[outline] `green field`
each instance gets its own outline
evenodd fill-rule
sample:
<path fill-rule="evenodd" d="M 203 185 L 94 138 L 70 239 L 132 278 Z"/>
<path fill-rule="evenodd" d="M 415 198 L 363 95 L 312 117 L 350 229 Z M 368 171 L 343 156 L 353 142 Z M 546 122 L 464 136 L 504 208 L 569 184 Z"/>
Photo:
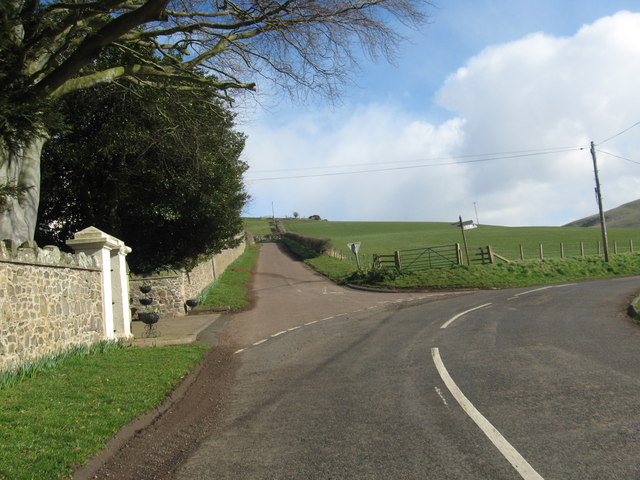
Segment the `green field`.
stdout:
<path fill-rule="evenodd" d="M 463 242 L 461 230 L 447 223 L 423 222 L 333 222 L 289 219 L 283 222 L 286 230 L 317 237 L 330 238 L 336 250 L 343 253 L 347 259 L 353 256 L 348 253 L 347 243 L 361 242 L 360 254 L 365 265 L 370 265 L 372 254 L 391 254 L 397 250 L 409 249 L 458 243 L 462 246 Z M 581 257 L 581 241 L 586 255 L 596 255 L 601 241 L 601 230 L 597 227 L 508 227 L 481 225 L 477 228 L 465 231 L 469 251 L 471 255 L 480 247 L 490 245 L 496 253 L 511 260 L 519 260 L 521 256 L 521 245 L 525 259 L 540 259 L 540 244 L 542 244 L 544 258 L 560 258 L 563 247 L 565 257 Z M 620 253 L 629 252 L 632 246 L 635 252 L 640 251 L 640 228 L 618 228 L 607 231 L 611 254 L 617 249 Z"/>
<path fill-rule="evenodd" d="M 264 217 L 252 218 L 246 217 L 248 218 L 243 218 L 244 226 L 245 230 L 255 236 L 259 236 L 266 235 L 272 233 L 273 222 L 272 222 L 271 218 Z"/>

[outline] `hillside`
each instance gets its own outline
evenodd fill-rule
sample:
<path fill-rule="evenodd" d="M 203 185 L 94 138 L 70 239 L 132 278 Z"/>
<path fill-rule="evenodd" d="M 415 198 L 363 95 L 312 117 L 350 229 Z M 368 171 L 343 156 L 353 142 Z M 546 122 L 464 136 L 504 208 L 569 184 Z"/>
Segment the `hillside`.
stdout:
<path fill-rule="evenodd" d="M 640 199 L 622 205 L 613 209 L 605 211 L 605 218 L 607 227 L 616 228 L 640 228 Z M 566 227 L 590 227 L 599 225 L 599 215 L 596 214 L 567 224 Z"/>

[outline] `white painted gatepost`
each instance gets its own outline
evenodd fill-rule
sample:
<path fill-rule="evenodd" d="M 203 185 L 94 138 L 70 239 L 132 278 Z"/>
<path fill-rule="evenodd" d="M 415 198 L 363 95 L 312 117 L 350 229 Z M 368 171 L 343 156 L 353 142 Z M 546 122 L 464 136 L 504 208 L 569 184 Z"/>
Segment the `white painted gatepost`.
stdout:
<path fill-rule="evenodd" d="M 67 240 L 66 244 L 78 253 L 82 252 L 95 258 L 101 270 L 102 280 L 104 331 L 104 337 L 109 338 L 131 338 L 131 316 L 129 302 L 129 283 L 126 268 L 126 256 L 131 252 L 131 248 L 127 247 L 124 242 L 94 227 L 89 227 L 73 235 L 73 239 Z"/>

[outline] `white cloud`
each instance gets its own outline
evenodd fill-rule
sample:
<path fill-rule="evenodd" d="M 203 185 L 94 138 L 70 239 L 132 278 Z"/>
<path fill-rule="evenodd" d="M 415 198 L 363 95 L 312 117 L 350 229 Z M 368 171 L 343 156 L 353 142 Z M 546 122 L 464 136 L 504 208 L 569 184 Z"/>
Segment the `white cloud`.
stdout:
<path fill-rule="evenodd" d="M 453 118 L 439 124 L 428 123 L 424 118 L 391 105 L 377 104 L 304 114 L 276 127 L 260 121 L 250 127 L 246 156 L 251 166 L 248 178 L 312 175 L 346 171 L 344 165 L 363 164 L 349 169 L 359 171 L 437 163 L 436 158 L 495 152 L 505 152 L 586 145 L 592 140 L 599 142 L 640 120 L 640 100 L 636 86 L 640 73 L 640 14 L 621 12 L 583 27 L 573 37 L 557 37 L 537 32 L 513 42 L 487 47 L 447 78 L 436 95 L 438 104 L 452 112 Z M 406 220 L 453 221 L 460 214 L 471 219 L 476 200 L 482 222 L 509 225 L 561 224 L 595 212 L 592 164 L 588 149 L 568 152 L 487 162 L 347 175 L 249 182 L 248 187 L 255 199 L 250 215 L 269 214 L 271 201 L 275 203 L 277 215 L 290 215 L 294 210 L 305 216 L 316 214 L 332 219 L 355 220 Z M 607 208 L 638 198 L 640 170 L 639 164 L 598 154 Z M 640 162 L 640 126 L 603 144 L 598 148 Z M 292 170 L 319 166 L 323 169 Z M 275 169 L 286 169 L 279 172 L 260 172 Z"/>

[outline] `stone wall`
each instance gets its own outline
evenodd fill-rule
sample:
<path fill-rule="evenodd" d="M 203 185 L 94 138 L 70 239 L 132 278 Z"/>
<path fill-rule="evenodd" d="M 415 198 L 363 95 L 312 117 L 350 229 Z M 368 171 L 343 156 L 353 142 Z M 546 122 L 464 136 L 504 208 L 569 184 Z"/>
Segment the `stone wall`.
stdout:
<path fill-rule="evenodd" d="M 17 248 L 11 241 L 0 242 L 0 370 L 56 352 L 72 345 L 81 344 L 89 345 L 103 338 L 102 292 L 101 275 L 94 259 L 83 254 L 74 255 L 60 252 L 56 247 L 37 248 L 34 244 L 28 244 L 23 248 Z"/>
<path fill-rule="evenodd" d="M 137 311 L 147 308 L 140 304 L 140 298 L 152 298 L 153 301 L 149 308 L 158 310 L 162 315 L 171 316 L 181 316 L 186 315 L 187 309 L 185 303 L 187 299 L 196 299 L 202 290 L 219 277 L 233 261 L 239 257 L 244 251 L 246 244 L 244 240 L 238 247 L 224 250 L 201 263 L 189 272 L 165 272 L 156 276 L 137 278 L 131 278 L 130 283 L 131 307 Z M 138 288 L 143 285 L 151 285 L 151 292 L 147 294 L 142 294 Z"/>

